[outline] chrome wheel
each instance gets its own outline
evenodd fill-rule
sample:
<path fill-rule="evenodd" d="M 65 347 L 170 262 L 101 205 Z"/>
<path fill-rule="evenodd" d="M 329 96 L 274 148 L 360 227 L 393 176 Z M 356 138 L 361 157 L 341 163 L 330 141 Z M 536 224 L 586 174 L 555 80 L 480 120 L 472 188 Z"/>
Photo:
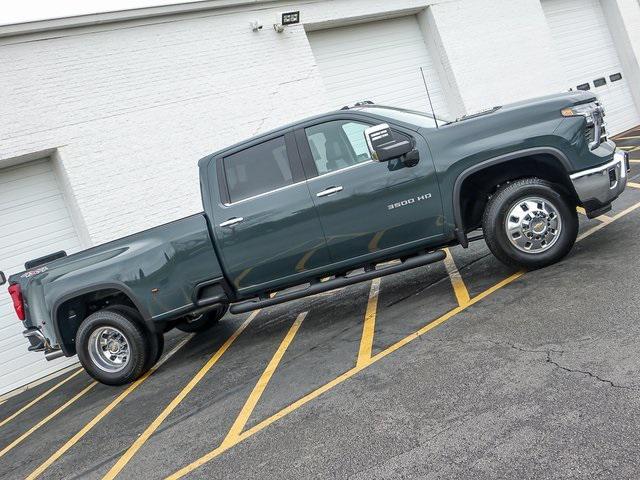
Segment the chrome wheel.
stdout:
<path fill-rule="evenodd" d="M 551 202 L 545 199 L 537 197 L 527 197 L 515 203 L 510 210 L 505 220 L 505 227 L 508 239 L 518 250 L 529 253 L 538 253 L 548 250 L 556 243 L 560 235 L 562 227 L 562 220 L 555 205 Z"/>
<path fill-rule="evenodd" d="M 130 357 L 130 349 L 128 341 L 121 331 L 112 327 L 99 327 L 92 332 L 89 338 L 88 347 L 89 354 L 92 361 L 97 367 L 104 371 L 111 373 L 119 372 L 125 368 L 129 361 Z"/>

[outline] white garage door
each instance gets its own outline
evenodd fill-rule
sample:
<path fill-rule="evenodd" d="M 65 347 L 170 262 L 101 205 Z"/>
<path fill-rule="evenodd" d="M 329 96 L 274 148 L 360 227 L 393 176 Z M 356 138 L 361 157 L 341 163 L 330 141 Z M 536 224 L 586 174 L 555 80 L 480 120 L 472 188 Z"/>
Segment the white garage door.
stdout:
<path fill-rule="evenodd" d="M 640 115 L 633 102 L 629 84 L 624 73 L 599 0 L 543 0 L 542 4 L 567 81 L 567 88 L 575 89 L 579 86 L 588 84 L 591 90 L 599 96 L 606 110 L 608 130 L 611 134 L 619 133 L 640 124 Z M 605 85 L 595 86 L 604 81 Z"/>
<path fill-rule="evenodd" d="M 438 76 L 435 70 L 416 17 L 410 16 L 343 27 L 309 32 L 308 37 L 324 82 L 332 101 L 337 108 L 364 100 L 370 100 L 376 103 L 430 112 L 426 91 L 419 67 L 423 67 L 436 114 L 448 118 L 448 109 Z"/>
<path fill-rule="evenodd" d="M 23 270 L 25 261 L 61 250 L 72 252 L 80 249 L 80 243 L 49 161 L 45 160 L 0 170 L 0 270 L 8 274 Z M 76 361 L 64 358 L 48 363 L 41 352 L 27 352 L 28 342 L 22 335 L 23 325 L 16 316 L 5 285 L 0 288 L 0 394 L 4 393 L 42 377 Z"/>

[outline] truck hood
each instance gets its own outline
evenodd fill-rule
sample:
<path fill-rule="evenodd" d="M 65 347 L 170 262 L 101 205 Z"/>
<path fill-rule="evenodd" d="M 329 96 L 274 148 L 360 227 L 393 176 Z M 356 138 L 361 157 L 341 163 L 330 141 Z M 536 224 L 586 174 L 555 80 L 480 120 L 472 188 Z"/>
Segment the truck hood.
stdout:
<path fill-rule="evenodd" d="M 493 114 L 505 113 L 516 110 L 544 108 L 546 106 L 557 111 L 570 106 L 593 102 L 597 99 L 593 93 L 578 90 L 574 91 L 551 94 L 515 102 L 473 113 L 468 114 L 448 123 L 447 125 L 455 124 L 463 122 Z"/>

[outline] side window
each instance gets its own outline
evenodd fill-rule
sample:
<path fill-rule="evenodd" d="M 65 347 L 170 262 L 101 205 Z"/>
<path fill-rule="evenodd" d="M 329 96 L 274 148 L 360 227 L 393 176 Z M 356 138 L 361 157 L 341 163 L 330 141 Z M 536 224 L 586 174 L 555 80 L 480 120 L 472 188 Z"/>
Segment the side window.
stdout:
<path fill-rule="evenodd" d="M 339 120 L 325 123 L 306 128 L 305 131 L 316 167 L 320 175 L 338 170 L 370 160 L 364 136 L 364 130 L 371 125 L 352 121 Z"/>
<path fill-rule="evenodd" d="M 294 183 L 286 148 L 284 137 L 278 137 L 226 157 L 223 160 L 230 201 L 234 202 L 279 188 Z"/>

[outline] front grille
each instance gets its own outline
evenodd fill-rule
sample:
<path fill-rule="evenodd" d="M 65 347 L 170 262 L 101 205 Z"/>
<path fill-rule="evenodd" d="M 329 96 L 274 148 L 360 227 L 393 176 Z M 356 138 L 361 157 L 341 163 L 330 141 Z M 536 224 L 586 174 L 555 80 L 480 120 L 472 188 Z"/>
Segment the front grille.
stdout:
<path fill-rule="evenodd" d="M 587 141 L 588 144 L 592 143 L 595 139 L 595 129 L 594 125 L 587 125 L 585 128 L 585 137 Z"/>

